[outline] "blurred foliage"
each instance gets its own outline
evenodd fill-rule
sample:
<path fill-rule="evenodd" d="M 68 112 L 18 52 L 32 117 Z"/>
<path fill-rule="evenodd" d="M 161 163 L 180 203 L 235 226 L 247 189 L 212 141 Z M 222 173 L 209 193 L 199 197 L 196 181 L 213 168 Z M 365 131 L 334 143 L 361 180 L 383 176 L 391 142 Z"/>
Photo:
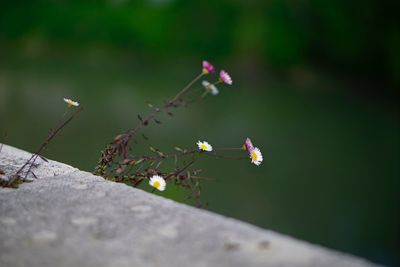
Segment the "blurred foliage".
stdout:
<path fill-rule="evenodd" d="M 345 72 L 357 69 L 358 73 L 369 73 L 379 79 L 384 79 L 395 85 L 400 85 L 400 31 L 398 25 L 398 12 L 400 6 L 398 1 L 356 0 L 352 1 L 342 0 L 329 1 L 321 0 L 309 0 L 229 1 L 145 0 L 74 1 L 58 0 L 38 0 L 34 1 L 3 1 L 0 11 L 0 40 L 25 41 L 30 38 L 35 38 L 45 42 L 56 42 L 69 45 L 88 46 L 99 43 L 104 45 L 130 49 L 136 53 L 148 53 L 156 56 L 169 58 L 189 56 L 194 56 L 220 59 L 235 55 L 254 58 L 266 62 L 274 69 L 284 70 L 294 65 L 314 63 L 318 64 L 322 63 L 337 70 Z"/>

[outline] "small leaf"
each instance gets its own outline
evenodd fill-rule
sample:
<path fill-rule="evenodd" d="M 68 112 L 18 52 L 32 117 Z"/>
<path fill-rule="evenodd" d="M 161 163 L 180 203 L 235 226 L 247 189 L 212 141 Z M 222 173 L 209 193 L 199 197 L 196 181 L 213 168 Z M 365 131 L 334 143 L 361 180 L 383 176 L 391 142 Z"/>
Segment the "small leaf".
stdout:
<path fill-rule="evenodd" d="M 152 105 L 149 101 L 147 104 L 149 108 L 153 108 L 154 107 L 153 104 Z"/>
<path fill-rule="evenodd" d="M 173 113 L 171 112 L 166 113 L 170 116 L 173 116 Z"/>
<path fill-rule="evenodd" d="M 129 159 L 124 159 L 120 161 L 120 165 L 126 165 L 130 163 L 132 161 Z"/>
<path fill-rule="evenodd" d="M 159 169 L 160 165 L 164 162 L 163 161 L 159 161 L 155 168 L 158 169 Z"/>
<path fill-rule="evenodd" d="M 127 165 L 121 165 L 116 169 L 115 173 L 119 175 L 120 174 L 126 169 Z"/>
<path fill-rule="evenodd" d="M 34 172 L 32 171 L 28 172 L 31 173 L 36 180 L 38 178 Z M 35 165 L 35 167 L 36 167 L 36 166 Z"/>
<path fill-rule="evenodd" d="M 120 140 L 123 136 L 123 134 L 121 134 L 117 135 L 114 139 L 114 141 L 116 141 Z"/>
<path fill-rule="evenodd" d="M 143 157 L 142 159 L 140 159 L 135 162 L 134 161 L 134 165 L 137 165 L 143 162 L 144 161 Z"/>
<path fill-rule="evenodd" d="M 50 127 L 48 135 L 49 137 L 54 134 L 53 128 L 52 130 Z"/>
<path fill-rule="evenodd" d="M 154 119 L 154 122 L 158 123 L 156 124 L 161 124 L 161 121 L 160 121 L 156 119 Z"/>
<path fill-rule="evenodd" d="M 184 150 L 179 147 L 175 146 L 174 148 L 176 151 L 183 152 L 183 151 Z"/>
<path fill-rule="evenodd" d="M 142 135 L 143 139 L 148 140 L 149 139 L 146 135 L 142 133 Z"/>
<path fill-rule="evenodd" d="M 48 162 L 48 160 L 44 157 L 40 155 L 39 156 L 43 161 Z"/>
<path fill-rule="evenodd" d="M 165 154 L 160 151 L 156 151 L 157 154 L 162 157 L 165 157 Z"/>
<path fill-rule="evenodd" d="M 149 148 L 151 151 L 156 153 L 157 151 L 153 146 L 149 146 Z"/>

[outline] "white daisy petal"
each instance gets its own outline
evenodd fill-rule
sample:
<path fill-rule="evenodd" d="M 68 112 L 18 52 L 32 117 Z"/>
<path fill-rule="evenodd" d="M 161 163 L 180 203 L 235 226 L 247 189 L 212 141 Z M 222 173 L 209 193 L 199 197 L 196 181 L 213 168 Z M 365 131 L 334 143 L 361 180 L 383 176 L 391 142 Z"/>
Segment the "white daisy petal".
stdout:
<path fill-rule="evenodd" d="M 203 88 L 204 86 L 207 90 L 208 88 L 209 87 L 211 83 L 206 80 L 203 80 L 202 82 Z"/>
<path fill-rule="evenodd" d="M 151 177 L 149 181 L 149 185 L 155 188 L 160 191 L 164 191 L 166 187 L 166 182 L 163 177 L 162 177 L 158 175 L 155 175 Z"/>
<path fill-rule="evenodd" d="M 211 91 L 212 96 L 213 95 L 217 95 L 219 92 L 218 88 L 213 84 L 212 83 L 209 87 Z"/>
<path fill-rule="evenodd" d="M 219 92 L 218 88 L 213 84 L 207 81 L 208 80 L 203 80 L 202 83 L 203 87 L 208 91 L 210 91 L 212 95 L 217 95 Z"/>
<path fill-rule="evenodd" d="M 258 166 L 262 163 L 263 159 L 262 153 L 261 152 L 259 148 L 256 147 L 250 151 L 250 155 L 251 161 L 252 163 Z"/>
<path fill-rule="evenodd" d="M 198 147 L 200 150 L 209 152 L 213 150 L 212 146 L 207 142 L 205 141 L 202 142 L 200 141 L 197 142 Z"/>
<path fill-rule="evenodd" d="M 66 98 L 63 99 L 66 104 L 67 102 L 68 107 L 75 106 L 75 107 L 79 106 L 79 103 L 70 99 Z"/>

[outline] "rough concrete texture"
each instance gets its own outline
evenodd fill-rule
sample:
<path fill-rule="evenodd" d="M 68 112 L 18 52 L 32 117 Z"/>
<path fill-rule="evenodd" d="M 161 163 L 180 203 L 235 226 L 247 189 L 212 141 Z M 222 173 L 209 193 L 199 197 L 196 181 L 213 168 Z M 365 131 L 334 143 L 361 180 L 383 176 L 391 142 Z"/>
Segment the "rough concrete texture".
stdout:
<path fill-rule="evenodd" d="M 0 143 L 0 170 L 4 172 L 4 175 L 0 174 L 0 179 L 8 179 L 11 175 L 15 174 L 18 169 L 30 158 L 32 154 L 22 150 Z M 51 160 L 45 161 L 39 157 L 35 162 L 35 164 L 38 164 L 36 168 L 34 168 L 34 172 L 38 179 L 45 177 L 56 176 L 69 173 L 73 171 L 77 171 L 78 169 L 68 165 Z M 27 177 L 30 181 L 33 177 L 31 174 Z"/>
<path fill-rule="evenodd" d="M 125 185 L 107 181 L 100 177 L 78 170 L 66 165 L 51 161 L 40 166 L 36 171 L 40 178 L 31 183 L 22 184 L 18 189 L 0 188 L 0 266 L 31 266 L 35 267 L 58 266 L 70 267 L 74 266 L 91 267 L 113 266 L 117 267 L 152 266 L 244 266 L 320 266 L 356 267 L 377 266 L 362 259 L 323 248 L 245 223 L 203 210 L 190 207 Z M 0 153 L 0 168 L 4 168 L 9 173 L 18 168 L 24 159 L 30 155 L 25 152 L 5 145 Z"/>

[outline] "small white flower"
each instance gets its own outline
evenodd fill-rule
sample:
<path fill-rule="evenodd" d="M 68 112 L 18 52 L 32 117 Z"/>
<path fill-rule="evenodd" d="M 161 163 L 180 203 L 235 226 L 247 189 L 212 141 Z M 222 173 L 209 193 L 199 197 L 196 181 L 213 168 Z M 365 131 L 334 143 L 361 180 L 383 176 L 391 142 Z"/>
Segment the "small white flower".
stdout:
<path fill-rule="evenodd" d="M 204 81 L 203 79 L 202 84 L 205 89 L 210 91 L 212 95 L 217 95 L 219 92 L 218 88 L 213 84 L 212 84 L 209 82 L 205 80 Z"/>
<path fill-rule="evenodd" d="M 79 106 L 79 103 L 70 99 L 64 98 L 64 102 L 66 102 L 68 107 L 75 106 L 75 107 Z"/>
<path fill-rule="evenodd" d="M 258 166 L 262 163 L 263 159 L 263 157 L 259 148 L 256 147 L 254 148 L 250 151 L 250 154 L 251 162 Z"/>
<path fill-rule="evenodd" d="M 206 141 L 200 142 L 202 141 L 198 141 L 197 144 L 199 149 L 203 151 L 207 151 L 209 152 L 213 150 L 212 146 L 207 142 Z"/>
<path fill-rule="evenodd" d="M 163 177 L 162 177 L 158 175 L 155 175 L 151 177 L 149 181 L 149 185 L 159 190 L 160 191 L 164 191 L 166 187 L 166 182 Z"/>

